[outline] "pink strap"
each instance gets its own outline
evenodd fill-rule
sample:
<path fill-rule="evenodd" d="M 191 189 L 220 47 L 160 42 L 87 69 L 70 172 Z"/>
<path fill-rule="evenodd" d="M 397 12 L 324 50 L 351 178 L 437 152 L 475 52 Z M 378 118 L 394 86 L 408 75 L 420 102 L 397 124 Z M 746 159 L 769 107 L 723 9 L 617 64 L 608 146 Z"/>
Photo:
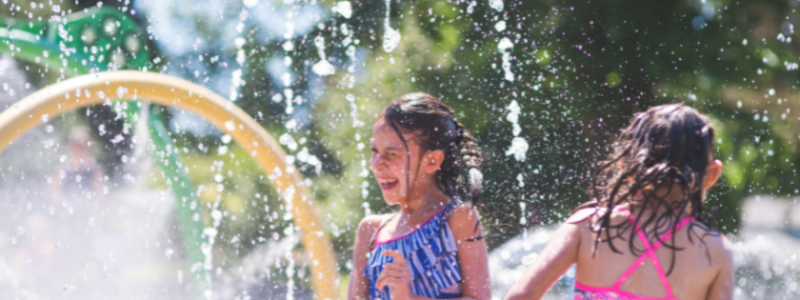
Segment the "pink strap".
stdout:
<path fill-rule="evenodd" d="M 628 211 L 628 217 L 630 221 L 635 227 L 638 235 L 645 247 L 645 251 L 620 277 L 614 285 L 614 289 L 619 289 L 624 282 L 643 264 L 644 260 L 650 258 L 657 271 L 668 298 L 674 298 L 671 286 L 655 252 L 662 244 L 659 240 L 656 240 L 653 245 L 650 244 L 645 234 L 632 215 Z M 686 217 L 676 226 L 675 230 L 678 230 L 695 219 L 692 217 Z M 662 236 L 660 240 L 664 240 L 668 239 L 673 235 L 674 231 L 671 229 Z"/>

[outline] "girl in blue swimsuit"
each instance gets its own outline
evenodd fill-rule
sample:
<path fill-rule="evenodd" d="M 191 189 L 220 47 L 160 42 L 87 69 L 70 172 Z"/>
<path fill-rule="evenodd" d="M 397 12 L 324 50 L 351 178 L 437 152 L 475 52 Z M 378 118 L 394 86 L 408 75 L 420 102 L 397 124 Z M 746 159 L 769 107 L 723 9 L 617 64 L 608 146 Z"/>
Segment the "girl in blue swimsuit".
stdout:
<path fill-rule="evenodd" d="M 474 207 L 480 193 L 481 173 L 479 169 L 481 161 L 480 149 L 470 131 L 455 120 L 453 111 L 436 98 L 423 93 L 407 94 L 395 101 L 379 116 L 373 130 L 371 169 L 381 188 L 386 204 L 399 206 L 399 211 L 393 215 L 369 216 L 363 219 L 358 228 L 354 251 L 353 266 L 348 292 L 348 300 L 365 299 L 397 300 L 416 299 L 490 299 L 490 289 L 486 246 L 482 238 L 482 230 L 478 214 Z"/>

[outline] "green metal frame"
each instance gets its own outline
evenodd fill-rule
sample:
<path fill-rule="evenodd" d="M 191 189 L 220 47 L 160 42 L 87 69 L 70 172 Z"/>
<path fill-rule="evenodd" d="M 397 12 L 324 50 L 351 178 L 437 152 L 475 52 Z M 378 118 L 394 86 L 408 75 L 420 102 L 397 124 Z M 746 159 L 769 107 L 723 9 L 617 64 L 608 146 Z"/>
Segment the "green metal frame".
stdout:
<path fill-rule="evenodd" d="M 0 27 L 0 52 L 8 53 L 17 59 L 38 64 L 49 70 L 61 73 L 68 77 L 115 69 L 143 70 L 149 65 L 149 55 L 144 43 L 144 34 L 137 23 L 129 16 L 115 9 L 97 8 L 69 15 L 56 22 L 41 23 L 20 19 L 5 20 L 7 27 Z M 177 210 L 186 253 L 193 273 L 190 277 L 193 298 L 200 299 L 211 286 L 210 270 L 203 269 L 205 258 L 200 248 L 204 241 L 203 232 L 204 226 L 200 218 L 193 217 L 199 210 L 199 205 L 190 205 L 197 200 L 192 182 L 181 168 L 182 164 L 160 113 L 151 109 L 146 120 L 152 141 L 159 156 L 156 160 L 163 171 L 169 185 L 174 192 Z M 134 125 L 133 116 L 141 105 L 129 105 L 123 114 L 129 124 Z M 143 109 L 150 109 L 150 104 L 142 103 Z"/>

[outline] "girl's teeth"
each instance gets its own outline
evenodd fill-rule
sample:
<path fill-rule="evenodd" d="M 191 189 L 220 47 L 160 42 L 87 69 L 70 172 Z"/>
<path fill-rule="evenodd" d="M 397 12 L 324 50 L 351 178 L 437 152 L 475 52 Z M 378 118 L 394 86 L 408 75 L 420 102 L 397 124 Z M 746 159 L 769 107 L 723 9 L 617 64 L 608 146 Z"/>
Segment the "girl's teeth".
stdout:
<path fill-rule="evenodd" d="M 379 182 L 381 188 L 385 189 L 389 189 L 397 185 L 398 181 L 399 180 L 394 180 L 392 181 L 383 181 Z"/>

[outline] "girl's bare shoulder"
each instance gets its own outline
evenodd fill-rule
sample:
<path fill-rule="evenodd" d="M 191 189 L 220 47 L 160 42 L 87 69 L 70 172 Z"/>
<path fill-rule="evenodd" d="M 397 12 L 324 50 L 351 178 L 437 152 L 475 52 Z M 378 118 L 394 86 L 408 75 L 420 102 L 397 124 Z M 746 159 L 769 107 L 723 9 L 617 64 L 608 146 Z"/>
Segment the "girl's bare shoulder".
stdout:
<path fill-rule="evenodd" d="M 448 223 L 452 230 L 467 230 L 465 229 L 473 230 L 480 220 L 480 216 L 476 208 L 472 204 L 467 202 L 468 203 L 461 203 L 454 206 L 448 217 Z"/>
<path fill-rule="evenodd" d="M 357 235 L 368 235 L 370 236 L 375 233 L 382 223 L 390 217 L 387 213 L 382 215 L 370 215 L 363 218 L 360 222 L 358 228 Z"/>
<path fill-rule="evenodd" d="M 606 208 L 589 207 L 583 208 L 572 213 L 565 223 L 577 225 L 581 227 L 589 227 L 594 224 L 605 214 Z M 612 223 L 616 223 L 615 221 L 626 219 L 623 215 L 618 213 L 616 211 L 611 214 L 611 219 Z"/>
<path fill-rule="evenodd" d="M 707 248 L 708 252 L 715 261 L 718 260 L 722 262 L 727 262 L 732 263 L 732 246 L 728 238 L 717 230 L 709 227 L 699 222 L 692 222 L 693 226 L 689 226 L 690 241 L 694 244 Z"/>
<path fill-rule="evenodd" d="M 583 224 L 587 224 L 596 219 L 599 213 L 599 209 L 593 208 L 583 208 L 572 213 L 568 218 L 565 223 L 578 225 Z"/>
<path fill-rule="evenodd" d="M 601 207 L 587 207 L 573 212 L 564 224 L 576 227 L 581 233 L 589 233 L 593 234 L 597 231 L 593 227 L 599 223 L 601 218 L 607 210 L 607 208 Z M 613 225 L 617 225 L 629 221 L 627 216 L 623 211 L 614 210 L 610 215 L 610 223 Z"/>

